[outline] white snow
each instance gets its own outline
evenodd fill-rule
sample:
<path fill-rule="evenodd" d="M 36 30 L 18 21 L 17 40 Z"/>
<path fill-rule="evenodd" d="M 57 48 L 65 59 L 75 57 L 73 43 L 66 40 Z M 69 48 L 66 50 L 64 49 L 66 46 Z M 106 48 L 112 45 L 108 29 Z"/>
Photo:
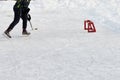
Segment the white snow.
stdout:
<path fill-rule="evenodd" d="M 120 28 L 119 24 L 120 17 L 119 0 L 111 0 L 107 1 L 103 0 L 35 0 L 37 1 L 32 1 L 30 5 L 31 9 L 30 13 L 32 17 L 32 24 L 34 28 L 38 28 L 38 30 L 32 30 L 28 21 L 28 30 L 32 34 L 28 37 L 24 37 L 21 35 L 22 29 L 22 21 L 16 26 L 11 33 L 12 39 L 7 39 L 2 35 L 5 30 L 13 20 L 13 13 L 12 8 L 15 2 L 13 1 L 0 1 L 0 28 L 1 26 L 0 37 L 0 80 L 120 80 Z M 89 33 L 84 30 L 83 24 L 85 19 L 89 19 L 94 22 L 97 32 L 95 33 Z"/>

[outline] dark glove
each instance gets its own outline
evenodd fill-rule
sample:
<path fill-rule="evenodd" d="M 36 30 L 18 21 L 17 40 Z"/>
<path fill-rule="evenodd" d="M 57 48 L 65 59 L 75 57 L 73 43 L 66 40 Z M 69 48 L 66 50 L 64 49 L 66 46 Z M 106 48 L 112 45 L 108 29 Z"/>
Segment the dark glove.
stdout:
<path fill-rule="evenodd" d="M 30 21 L 31 19 L 31 17 L 29 13 L 27 16 L 27 20 Z"/>
<path fill-rule="evenodd" d="M 30 10 L 30 8 L 23 8 L 22 11 L 23 14 L 28 14 Z"/>
<path fill-rule="evenodd" d="M 31 8 L 27 8 L 26 11 L 26 13 L 29 13 L 30 9 Z"/>

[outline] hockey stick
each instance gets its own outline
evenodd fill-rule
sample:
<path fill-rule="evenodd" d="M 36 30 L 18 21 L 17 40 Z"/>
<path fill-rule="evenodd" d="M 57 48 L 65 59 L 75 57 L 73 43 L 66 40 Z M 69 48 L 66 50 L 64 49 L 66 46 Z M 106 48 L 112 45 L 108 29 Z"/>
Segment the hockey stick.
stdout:
<path fill-rule="evenodd" d="M 31 17 L 30 14 L 27 14 L 27 19 L 29 22 L 32 30 L 37 30 L 37 28 L 33 28 L 31 21 Z"/>
<path fill-rule="evenodd" d="M 30 25 L 32 30 L 37 30 L 37 28 L 33 28 L 31 21 L 29 20 Z"/>
<path fill-rule="evenodd" d="M 33 29 L 33 27 L 31 21 L 29 21 L 32 31 Z"/>

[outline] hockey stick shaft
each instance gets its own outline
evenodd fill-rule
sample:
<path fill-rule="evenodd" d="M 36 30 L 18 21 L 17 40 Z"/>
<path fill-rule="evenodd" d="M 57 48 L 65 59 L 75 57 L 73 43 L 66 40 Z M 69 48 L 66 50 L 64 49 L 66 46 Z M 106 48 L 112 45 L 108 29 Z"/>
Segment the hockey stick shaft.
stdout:
<path fill-rule="evenodd" d="M 33 29 L 33 27 L 31 21 L 29 21 L 32 31 Z"/>

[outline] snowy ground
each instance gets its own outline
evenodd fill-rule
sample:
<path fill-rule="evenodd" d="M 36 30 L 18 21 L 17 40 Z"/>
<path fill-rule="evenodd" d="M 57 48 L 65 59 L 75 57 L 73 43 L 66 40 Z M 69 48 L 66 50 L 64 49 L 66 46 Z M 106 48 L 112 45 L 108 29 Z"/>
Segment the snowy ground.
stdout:
<path fill-rule="evenodd" d="M 11 39 L 6 39 L 2 34 L 4 31 L 9 25 L 13 19 L 13 15 L 12 8 L 14 2 L 0 2 L 0 8 L 1 6 L 0 15 L 0 28 L 1 26 L 0 37 L 0 80 L 120 80 L 120 35 L 120 31 L 119 22 L 117 22 L 119 15 L 116 11 L 116 13 L 115 17 L 111 17 L 114 16 L 112 11 L 110 15 L 106 16 L 100 12 L 92 10 L 95 8 L 89 9 L 84 9 L 84 7 L 83 7 L 79 9 L 70 9 L 67 7 L 54 9 L 50 10 L 46 8 L 44 10 L 40 8 L 38 8 L 38 5 L 32 6 L 31 7 L 32 22 L 33 26 L 38 28 L 38 30 L 31 30 L 29 23 L 28 24 L 28 29 L 31 33 L 32 34 L 28 37 L 23 37 L 21 34 L 22 29 L 21 28 L 21 22 L 17 25 L 11 33 L 11 34 L 13 38 Z M 83 29 L 83 23 L 85 19 L 91 19 L 95 24 L 97 31 L 96 33 L 89 33 Z M 31 4 L 36 4 L 36 2 L 32 2 Z"/>

